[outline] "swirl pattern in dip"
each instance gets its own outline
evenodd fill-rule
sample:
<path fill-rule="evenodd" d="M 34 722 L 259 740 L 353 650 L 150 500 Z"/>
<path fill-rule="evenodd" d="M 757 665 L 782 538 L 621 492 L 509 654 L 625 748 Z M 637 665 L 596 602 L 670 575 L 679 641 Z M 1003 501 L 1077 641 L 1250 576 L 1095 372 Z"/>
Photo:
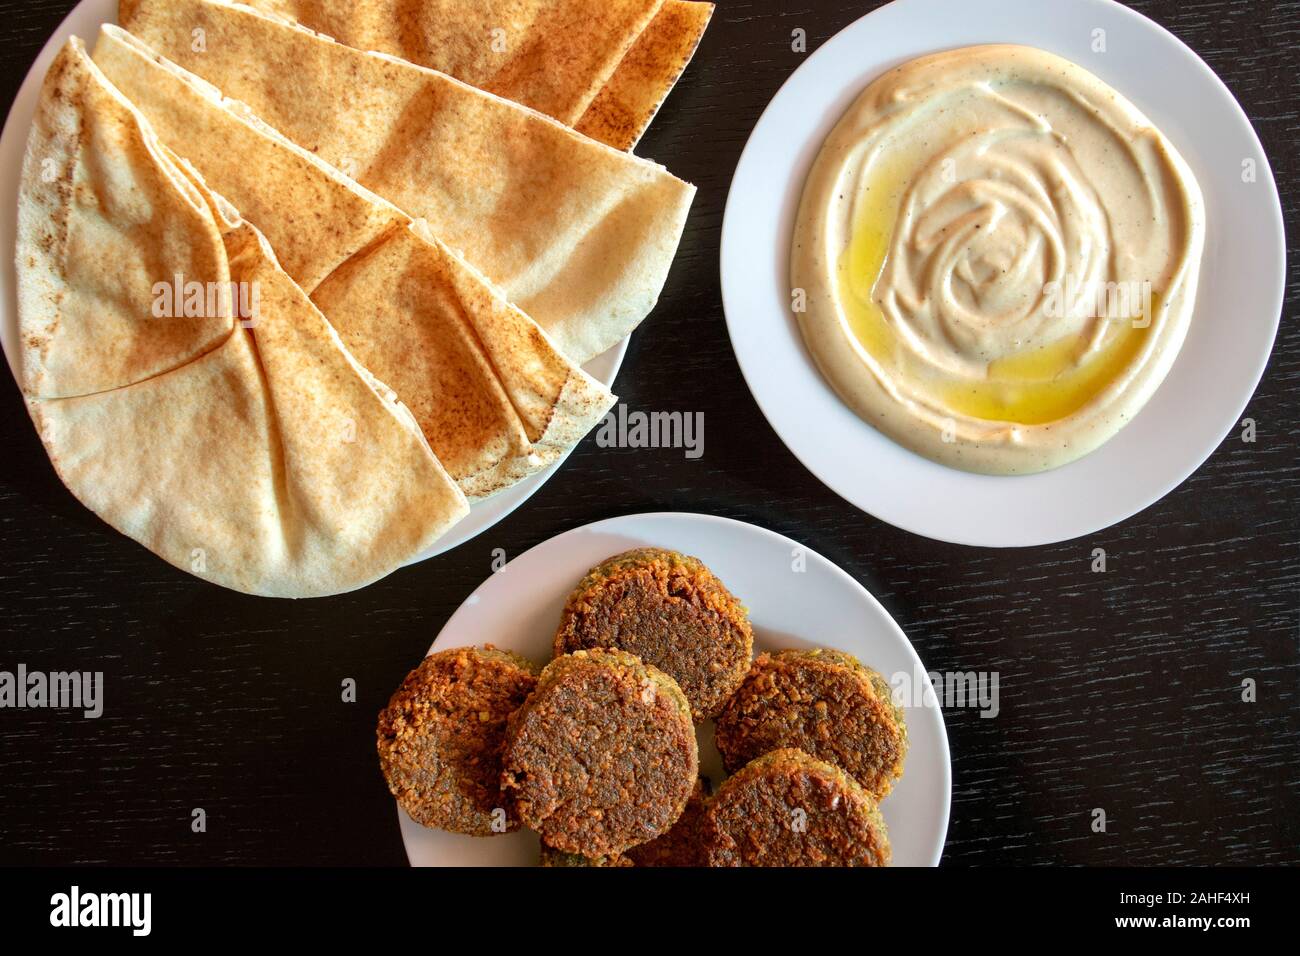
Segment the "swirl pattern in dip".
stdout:
<path fill-rule="evenodd" d="M 1164 379 L 1183 341 L 1193 308 L 1205 230 L 1202 198 L 1192 173 L 1171 144 L 1131 103 L 1091 74 L 1067 60 L 1034 48 L 1000 45 L 953 50 L 907 63 L 870 84 L 827 139 L 805 186 L 792 248 L 794 303 L 807 344 L 827 380 L 861 417 L 912 450 L 948 465 L 991 474 L 1027 473 L 1060 466 L 1098 447 L 1134 416 Z"/>

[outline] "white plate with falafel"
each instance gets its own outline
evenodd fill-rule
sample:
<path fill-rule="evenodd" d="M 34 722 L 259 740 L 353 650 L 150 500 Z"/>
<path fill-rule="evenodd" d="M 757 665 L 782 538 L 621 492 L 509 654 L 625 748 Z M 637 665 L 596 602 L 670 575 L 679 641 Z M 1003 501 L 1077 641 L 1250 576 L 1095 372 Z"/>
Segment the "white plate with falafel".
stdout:
<path fill-rule="evenodd" d="M 858 582 L 822 556 L 776 533 L 727 518 L 663 512 L 610 519 L 561 534 L 506 564 L 467 598 L 379 716 L 378 743 L 381 769 L 398 803 L 402 837 L 413 866 L 930 866 L 939 862 L 947 827 L 952 777 L 945 728 L 922 663 L 900 628 Z"/>

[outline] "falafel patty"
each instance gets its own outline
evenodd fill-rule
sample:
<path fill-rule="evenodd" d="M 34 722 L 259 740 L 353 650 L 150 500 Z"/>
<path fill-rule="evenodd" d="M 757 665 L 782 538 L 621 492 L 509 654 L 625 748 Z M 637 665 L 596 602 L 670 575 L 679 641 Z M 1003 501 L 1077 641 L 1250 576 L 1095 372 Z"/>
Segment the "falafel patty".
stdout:
<path fill-rule="evenodd" d="M 699 829 L 708 866 L 814 867 L 887 865 L 891 855 L 886 826 L 875 802 L 855 780 L 838 768 L 790 747 L 763 755 L 726 780 L 707 806 Z"/>
<path fill-rule="evenodd" d="M 633 861 L 627 856 L 621 855 L 590 858 L 576 854 L 568 853 L 549 847 L 544 842 L 541 846 L 539 863 L 540 867 L 555 868 L 589 867 L 604 868 L 616 868 L 633 867 Z"/>
<path fill-rule="evenodd" d="M 653 840 L 630 849 L 626 855 L 636 867 L 702 867 L 706 865 L 701 842 L 700 829 L 709 791 L 705 778 L 701 777 L 697 781 L 684 810 L 675 824 L 663 835 Z"/>
<path fill-rule="evenodd" d="M 859 663 L 852 655 L 830 649 L 790 650 L 760 655 L 718 718 L 715 740 L 729 774 L 763 754 L 781 748 L 795 747 L 847 771 L 876 799 L 882 799 L 902 774 L 908 741 L 902 709 L 894 703 L 890 687 L 881 675 Z"/>
<path fill-rule="evenodd" d="M 689 703 L 674 679 L 629 653 L 616 650 L 590 650 L 559 657 L 545 668 L 532 695 L 508 720 L 502 763 L 502 788 L 513 796 L 519 817 L 554 849 L 591 858 L 616 855 L 665 833 L 682 813 L 698 776 L 698 752 Z"/>
<path fill-rule="evenodd" d="M 520 707 L 537 684 L 538 668 L 524 657 L 488 646 L 481 648 L 456 648 L 428 655 L 405 679 L 378 718 L 377 745 L 382 771 L 393 795 L 412 818 L 423 825 L 459 833 L 483 836 L 516 830 L 520 824 L 500 786 L 500 755 L 508 716 Z"/>
<path fill-rule="evenodd" d="M 699 559 L 662 549 L 640 548 L 616 556 L 591 569 L 568 598 L 554 642 L 557 656 L 577 650 L 612 647 L 631 653 L 675 678 L 688 698 L 696 721 L 715 716 L 743 679 L 752 657 L 753 637 L 745 608 Z"/>

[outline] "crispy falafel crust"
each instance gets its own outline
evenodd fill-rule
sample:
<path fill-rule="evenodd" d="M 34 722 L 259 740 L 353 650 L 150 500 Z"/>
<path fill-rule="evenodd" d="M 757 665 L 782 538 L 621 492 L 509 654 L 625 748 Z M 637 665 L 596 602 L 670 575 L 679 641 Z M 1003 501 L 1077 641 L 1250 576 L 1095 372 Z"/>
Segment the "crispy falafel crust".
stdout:
<path fill-rule="evenodd" d="M 378 717 L 377 746 L 382 770 L 391 792 L 411 818 L 427 826 L 481 837 L 519 829 L 519 821 L 500 785 L 500 755 L 508 716 L 521 706 L 536 684 L 538 668 L 523 657 L 488 646 L 481 648 L 459 648 L 430 654 L 409 674 Z"/>
<path fill-rule="evenodd" d="M 502 764 L 502 788 L 513 796 L 520 818 L 554 849 L 591 858 L 616 855 L 665 833 L 681 815 L 698 775 L 698 752 L 689 703 L 672 678 L 630 654 L 616 650 L 590 650 L 559 657 L 545 668 L 532 695 L 508 721 Z"/>
<path fill-rule="evenodd" d="M 889 685 L 881 675 L 861 665 L 852 655 L 828 649 L 803 650 L 795 649 L 760 655 L 718 718 L 715 739 L 727 771 L 733 773 L 762 754 L 781 748 L 793 747 L 848 771 L 875 799 L 882 799 L 902 774 L 908 741 L 902 709 L 894 703 Z"/>
<path fill-rule="evenodd" d="M 700 560 L 664 549 L 640 548 L 615 556 L 589 571 L 568 598 L 555 639 L 555 655 L 586 649 L 615 647 L 632 653 L 676 679 L 690 702 L 695 719 L 701 720 L 715 716 L 743 679 L 749 667 L 754 641 L 745 608 Z"/>
<path fill-rule="evenodd" d="M 667 833 L 653 840 L 630 849 L 625 856 L 637 867 L 702 867 L 706 865 L 700 831 L 708 795 L 705 778 L 699 778 L 681 815 Z"/>
<path fill-rule="evenodd" d="M 539 866 L 549 868 L 624 868 L 634 866 L 633 861 L 626 855 L 610 856 L 591 858 L 554 849 L 543 843 L 540 851 Z"/>
<path fill-rule="evenodd" d="M 887 866 L 891 856 L 886 827 L 874 800 L 846 772 L 790 747 L 765 754 L 728 778 L 708 804 L 700 825 L 705 857 L 709 866 L 821 867 L 842 866 Z"/>

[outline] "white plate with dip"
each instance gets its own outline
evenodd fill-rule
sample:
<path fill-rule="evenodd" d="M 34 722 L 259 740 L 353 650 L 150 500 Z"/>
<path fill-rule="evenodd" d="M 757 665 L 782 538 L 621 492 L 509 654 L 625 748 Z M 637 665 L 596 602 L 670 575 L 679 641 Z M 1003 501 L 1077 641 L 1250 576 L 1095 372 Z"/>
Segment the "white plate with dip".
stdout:
<path fill-rule="evenodd" d="M 760 407 L 782 440 L 819 479 L 854 505 L 898 527 L 939 540 L 979 546 L 1033 546 L 1076 538 L 1118 523 L 1161 499 L 1193 473 L 1235 428 L 1263 372 L 1276 334 L 1285 283 L 1285 240 L 1276 185 L 1259 140 L 1229 90 L 1193 52 L 1157 24 L 1109 0 L 966 0 L 896 0 L 852 24 L 821 47 L 790 77 L 760 119 L 741 158 L 726 206 L 721 253 L 722 288 L 731 340 L 744 375 Z M 904 449 L 864 422 L 837 396 L 812 362 L 790 308 L 789 270 L 791 237 L 805 179 L 829 132 L 862 91 L 886 70 L 931 52 L 988 43 L 1022 44 L 1047 50 L 1080 65 L 1123 94 L 1173 142 L 1201 184 L 1208 227 L 1196 306 L 1186 339 L 1167 378 L 1135 419 L 1093 453 L 1056 470 L 1016 477 L 978 475 L 943 466 Z M 1101 35 L 1107 52 L 1093 52 Z"/>
<path fill-rule="evenodd" d="M 904 633 L 877 600 L 847 573 L 823 557 L 774 532 L 729 519 L 701 514 L 657 513 L 612 518 L 566 532 L 518 556 L 480 585 L 446 623 L 430 651 L 491 643 L 542 664 L 551 660 L 554 636 L 566 598 L 588 569 L 623 551 L 648 546 L 679 551 L 700 558 L 748 609 L 754 630 L 755 653 L 793 647 L 833 647 L 852 654 L 887 678 L 904 708 L 909 740 L 903 775 L 880 805 L 889 831 L 893 866 L 937 866 L 946 837 L 951 793 L 951 766 L 944 722 L 925 669 Z M 536 866 L 540 841 L 527 830 L 485 839 L 424 828 L 398 808 L 401 833 L 410 863 L 415 866 Z M 700 769 L 716 788 L 724 777 L 710 722 L 700 726 Z"/>
<path fill-rule="evenodd" d="M 56 29 L 30 69 L 11 108 L 0 139 L 0 194 L 10 198 L 17 195 L 24 151 L 43 80 L 52 61 L 71 35 L 81 37 L 92 49 L 103 23 L 117 23 L 118 0 L 82 0 Z M 564 464 L 567 454 L 559 462 L 488 499 L 472 504 L 469 515 L 455 525 L 415 561 L 431 559 L 467 542 L 503 520 L 535 494 Z M 7 202 L 0 216 L 0 338 L 12 373 L 18 380 L 18 331 L 14 257 L 16 230 L 17 202 Z M 630 343 L 630 336 L 586 364 L 583 369 L 607 387 L 612 388 Z"/>

